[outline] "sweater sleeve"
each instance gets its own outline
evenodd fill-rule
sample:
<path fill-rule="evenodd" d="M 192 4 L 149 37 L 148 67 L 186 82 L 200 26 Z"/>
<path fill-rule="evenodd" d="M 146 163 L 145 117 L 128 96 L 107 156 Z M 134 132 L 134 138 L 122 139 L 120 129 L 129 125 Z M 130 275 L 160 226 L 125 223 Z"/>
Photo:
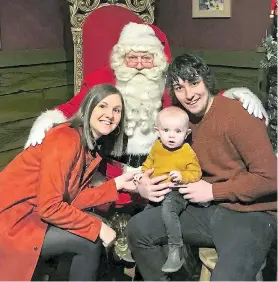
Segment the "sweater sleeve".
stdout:
<path fill-rule="evenodd" d="M 263 197 L 276 194 L 277 185 L 277 160 L 268 137 L 264 122 L 248 114 L 249 113 L 238 105 L 235 110 L 232 116 L 230 116 L 230 121 L 227 125 L 227 141 L 237 157 L 237 161 L 242 163 L 248 169 L 243 169 L 227 181 L 213 184 L 213 194 L 215 200 L 228 200 L 232 202 L 242 202 L 251 203 Z"/>
<path fill-rule="evenodd" d="M 151 150 L 147 158 L 143 164 L 142 165 L 142 171 L 144 172 L 149 169 L 153 168 L 154 160 L 154 153 L 157 145 L 157 141 L 156 141 Z"/>
<path fill-rule="evenodd" d="M 116 201 L 118 198 L 118 194 L 114 179 L 112 179 L 102 184 L 97 187 L 89 188 L 88 187 L 81 191 L 79 195 L 76 198 L 71 204 L 72 206 L 76 207 L 81 210 L 89 208 L 97 205 L 101 205 L 110 202 Z"/>
<path fill-rule="evenodd" d="M 69 179 L 71 172 L 71 167 L 73 162 L 80 150 L 80 139 L 78 134 L 72 134 L 73 129 L 65 128 L 61 130 L 58 130 L 54 133 L 47 135 L 42 145 L 42 155 L 39 184 L 37 190 L 37 206 L 40 217 L 46 222 L 68 231 L 79 236 L 86 238 L 93 241 L 98 237 L 101 226 L 101 220 L 98 218 L 84 212 L 64 201 L 64 197 L 67 193 Z"/>
<path fill-rule="evenodd" d="M 182 177 L 182 181 L 185 183 L 190 183 L 198 181 L 201 179 L 202 174 L 198 159 L 195 153 L 192 148 L 188 145 L 189 149 L 188 147 L 187 153 L 184 159 L 188 160 L 187 161 L 187 163 L 185 167 L 181 172 Z"/>

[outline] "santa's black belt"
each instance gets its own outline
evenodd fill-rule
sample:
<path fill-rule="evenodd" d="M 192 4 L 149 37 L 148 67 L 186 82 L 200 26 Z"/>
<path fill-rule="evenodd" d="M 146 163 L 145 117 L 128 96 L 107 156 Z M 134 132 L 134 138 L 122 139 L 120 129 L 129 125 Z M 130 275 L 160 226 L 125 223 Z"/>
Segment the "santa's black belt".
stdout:
<path fill-rule="evenodd" d="M 126 154 L 121 158 L 121 162 L 126 164 L 132 167 L 134 167 L 136 168 L 141 166 L 146 159 L 147 157 L 147 155 L 138 155 Z"/>

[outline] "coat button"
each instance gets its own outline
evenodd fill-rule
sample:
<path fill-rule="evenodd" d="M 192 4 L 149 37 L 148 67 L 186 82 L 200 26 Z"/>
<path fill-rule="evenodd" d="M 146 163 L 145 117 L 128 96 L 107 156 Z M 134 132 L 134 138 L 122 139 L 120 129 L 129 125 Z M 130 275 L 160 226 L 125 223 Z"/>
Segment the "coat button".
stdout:
<path fill-rule="evenodd" d="M 34 247 L 34 251 L 37 251 L 38 249 L 38 247 Z"/>

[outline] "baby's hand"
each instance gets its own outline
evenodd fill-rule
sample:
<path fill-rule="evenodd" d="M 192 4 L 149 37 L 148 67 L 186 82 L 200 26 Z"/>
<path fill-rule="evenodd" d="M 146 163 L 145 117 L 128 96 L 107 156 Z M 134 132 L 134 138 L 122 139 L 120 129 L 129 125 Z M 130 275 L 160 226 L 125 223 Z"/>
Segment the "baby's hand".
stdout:
<path fill-rule="evenodd" d="M 171 177 L 171 181 L 173 182 L 180 183 L 182 180 L 182 176 L 180 172 L 178 171 L 173 170 L 173 172 L 172 170 L 169 174 Z"/>

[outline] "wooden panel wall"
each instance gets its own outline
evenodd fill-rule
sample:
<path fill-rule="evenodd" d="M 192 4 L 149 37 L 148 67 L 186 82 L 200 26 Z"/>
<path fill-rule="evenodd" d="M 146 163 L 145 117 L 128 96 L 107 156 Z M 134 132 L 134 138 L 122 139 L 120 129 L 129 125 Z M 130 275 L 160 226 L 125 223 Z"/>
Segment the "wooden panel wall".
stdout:
<path fill-rule="evenodd" d="M 30 50 L 9 52 L 5 51 L 0 52 L 0 170 L 19 152 L 22 150 L 32 124 L 37 116 L 43 111 L 50 109 L 67 101 L 73 96 L 73 58 L 71 53 L 59 50 Z"/>

